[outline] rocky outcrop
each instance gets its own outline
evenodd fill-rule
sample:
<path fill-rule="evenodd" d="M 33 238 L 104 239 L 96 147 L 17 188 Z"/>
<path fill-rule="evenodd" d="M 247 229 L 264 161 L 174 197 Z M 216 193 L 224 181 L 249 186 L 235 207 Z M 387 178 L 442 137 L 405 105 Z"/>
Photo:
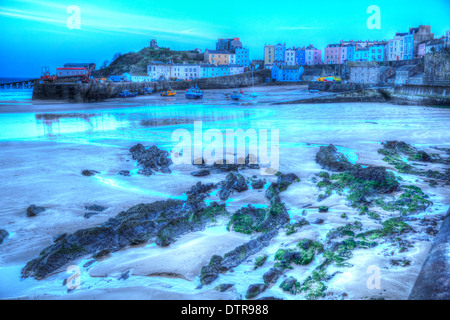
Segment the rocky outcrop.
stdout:
<path fill-rule="evenodd" d="M 448 257 L 448 248 L 450 241 L 450 209 L 449 209 L 440 229 L 439 232 L 434 240 L 432 248 L 421 270 L 409 297 L 410 300 L 450 300 L 450 263 Z"/>
<path fill-rule="evenodd" d="M 142 168 L 137 173 L 147 176 L 153 175 L 155 171 L 169 174 L 171 171 L 169 167 L 172 163 L 169 152 L 160 149 L 156 146 L 153 146 L 147 149 L 141 144 L 138 144 L 129 149 L 132 156 Z"/>
<path fill-rule="evenodd" d="M 45 211 L 46 209 L 47 208 L 37 206 L 35 205 L 30 205 L 27 209 L 27 217 L 34 217 L 38 215 L 40 213 Z"/>
<path fill-rule="evenodd" d="M 294 173 L 291 173 L 287 174 L 282 174 L 278 176 L 277 183 L 279 187 L 279 190 L 282 191 L 286 190 L 289 186 L 290 185 L 295 182 L 299 182 L 300 181 L 299 177 L 295 174 Z"/>
<path fill-rule="evenodd" d="M 202 229 L 210 222 L 215 221 L 219 215 L 226 214 L 225 208 L 215 203 L 207 207 L 203 200 L 207 196 L 206 192 L 214 188 L 214 184 L 206 185 L 199 183 L 187 192 L 188 197 L 187 201 L 175 200 L 160 201 L 148 204 L 140 204 L 120 213 L 115 217 L 96 227 L 79 230 L 72 234 L 58 237 L 54 244 L 44 249 L 36 259 L 28 262 L 22 271 L 22 277 L 33 277 L 41 280 L 73 260 L 86 255 L 97 255 L 102 252 L 115 252 L 127 246 L 145 243 L 154 238 L 158 245 L 167 246 L 184 233 Z M 88 206 L 90 210 L 104 208 Z"/>
<path fill-rule="evenodd" d="M 242 245 L 227 253 L 223 257 L 215 255 L 211 258 L 210 263 L 206 266 L 202 267 L 200 279 L 202 285 L 207 285 L 216 280 L 221 272 L 225 272 L 239 265 L 252 255 L 258 252 L 263 248 L 269 245 L 271 239 L 277 234 L 277 230 L 272 230 Z"/>

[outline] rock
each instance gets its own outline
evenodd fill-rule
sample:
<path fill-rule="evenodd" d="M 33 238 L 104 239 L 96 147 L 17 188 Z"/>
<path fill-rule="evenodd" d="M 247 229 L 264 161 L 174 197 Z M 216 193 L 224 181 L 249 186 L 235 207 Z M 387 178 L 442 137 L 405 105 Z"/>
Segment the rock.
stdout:
<path fill-rule="evenodd" d="M 281 199 L 279 195 L 278 183 L 271 183 L 266 191 L 266 198 L 270 201 L 271 205 L 281 203 Z"/>
<path fill-rule="evenodd" d="M 215 286 L 215 290 L 219 291 L 220 292 L 224 292 L 233 287 L 235 285 L 233 284 L 221 284 L 216 287 Z"/>
<path fill-rule="evenodd" d="M 4 240 L 9 236 L 9 234 L 6 230 L 2 229 L 0 229 L 0 244 L 3 244 Z"/>
<path fill-rule="evenodd" d="M 170 153 L 164 150 L 159 149 L 157 146 L 153 146 L 148 149 L 146 149 L 142 144 L 138 144 L 129 149 L 132 156 L 142 168 L 142 169 L 138 171 L 138 174 L 142 174 L 148 176 L 152 175 L 154 171 L 158 171 L 164 173 L 171 174 L 170 165 L 172 165 L 172 161 L 170 157 Z"/>
<path fill-rule="evenodd" d="M 267 285 L 263 284 L 254 284 L 250 285 L 246 293 L 246 299 L 250 299 L 254 298 L 264 291 L 267 287 Z"/>
<path fill-rule="evenodd" d="M 131 176 L 131 174 L 129 170 L 122 170 L 120 171 L 119 171 L 118 175 L 125 176 Z"/>
<path fill-rule="evenodd" d="M 222 256 L 214 255 L 211 259 L 209 265 L 202 267 L 201 271 L 200 280 L 202 285 L 207 285 L 211 283 L 217 279 L 220 271 L 221 264 L 223 260 Z"/>
<path fill-rule="evenodd" d="M 130 276 L 130 271 L 132 270 L 129 270 L 127 271 L 122 274 L 121 275 L 118 279 L 119 280 L 127 280 Z"/>
<path fill-rule="evenodd" d="M 227 200 L 229 197 L 234 191 L 241 192 L 248 190 L 248 185 L 247 185 L 244 177 L 238 173 L 230 172 L 227 176 L 225 180 L 221 182 L 220 187 L 221 185 L 221 188 L 218 194 L 220 199 L 223 201 Z"/>
<path fill-rule="evenodd" d="M 277 183 L 279 187 L 279 191 L 285 191 L 289 186 L 291 184 L 300 180 L 297 175 L 293 173 L 288 173 L 290 174 L 280 174 L 282 175 L 278 176 Z"/>
<path fill-rule="evenodd" d="M 281 283 L 280 288 L 284 291 L 290 292 L 292 294 L 296 294 L 299 284 L 297 280 L 293 277 L 292 276 L 288 278 L 287 278 Z"/>
<path fill-rule="evenodd" d="M 316 162 L 321 165 L 325 169 L 330 171 L 341 172 L 351 170 L 353 169 L 354 165 L 350 163 L 346 157 L 341 153 L 338 152 L 336 147 L 332 144 L 326 147 L 322 145 L 316 155 Z"/>
<path fill-rule="evenodd" d="M 259 179 L 257 180 L 252 183 L 252 188 L 255 189 L 260 189 L 264 188 L 264 185 L 265 183 L 263 179 Z"/>
<path fill-rule="evenodd" d="M 323 212 L 328 212 L 329 208 L 328 206 L 319 206 L 318 210 L 320 211 L 318 212 L 321 212 L 325 213 Z"/>
<path fill-rule="evenodd" d="M 206 163 L 205 159 L 194 159 L 193 165 L 195 165 L 201 168 L 210 169 L 213 173 L 234 172 L 238 172 L 238 170 L 251 169 L 260 169 L 260 166 L 256 163 L 256 158 L 252 155 L 247 155 L 244 161 L 240 161 L 244 159 L 237 159 L 235 155 L 232 163 L 227 163 L 226 158 L 221 160 L 215 161 L 213 164 L 209 165 Z"/>
<path fill-rule="evenodd" d="M 53 242 L 55 243 L 62 240 L 63 239 L 67 236 L 67 233 L 63 233 L 63 234 L 58 235 L 53 238 Z"/>
<path fill-rule="evenodd" d="M 191 173 L 192 176 L 198 177 L 202 177 L 210 175 L 210 170 L 206 169 L 201 169 L 203 170 L 196 171 Z"/>
<path fill-rule="evenodd" d="M 101 172 L 99 172 L 95 170 L 83 170 L 82 173 L 83 176 L 93 176 L 100 173 Z"/>
<path fill-rule="evenodd" d="M 45 211 L 47 209 L 43 207 L 39 207 L 35 205 L 30 205 L 27 209 L 27 217 L 32 217 L 36 216 L 40 213 Z"/>
<path fill-rule="evenodd" d="M 220 272 L 228 271 L 232 272 L 232 269 L 239 265 L 251 256 L 259 251 L 264 247 L 269 245 L 271 239 L 277 234 L 277 230 L 273 230 L 256 238 L 244 244 L 237 247 L 231 251 L 225 254 L 223 258 L 216 255 L 212 257 L 209 264 L 201 268 L 200 280 L 202 285 L 208 285 L 217 279 Z"/>
<path fill-rule="evenodd" d="M 263 275 L 263 277 L 264 283 L 268 285 L 276 283 L 282 273 L 282 269 L 278 268 L 272 268 Z"/>
<path fill-rule="evenodd" d="M 354 168 L 350 173 L 357 179 L 368 181 L 375 182 L 375 188 L 378 192 L 385 193 L 390 193 L 398 189 L 399 185 L 398 181 L 396 180 L 394 175 L 390 172 L 386 171 L 386 168 L 376 167 L 368 167 L 366 168 Z"/>
<path fill-rule="evenodd" d="M 100 205 L 94 204 L 95 205 L 91 205 L 85 206 L 85 209 L 90 211 L 101 212 L 105 211 L 108 208 Z"/>
<path fill-rule="evenodd" d="M 254 232 L 266 232 L 277 228 L 289 222 L 289 215 L 283 204 L 279 203 L 267 209 L 254 208 L 251 204 L 236 211 L 232 216 L 229 223 L 228 228 L 233 229 L 234 231 L 246 234 L 250 234 Z"/>
<path fill-rule="evenodd" d="M 433 243 L 431 250 L 419 274 L 409 297 L 409 300 L 450 300 L 450 262 L 448 258 L 448 244 L 450 241 L 450 221 L 449 210 Z"/>
<path fill-rule="evenodd" d="M 99 212 L 88 212 L 84 214 L 84 218 L 88 219 L 93 216 L 99 214 Z"/>
<path fill-rule="evenodd" d="M 110 254 L 111 253 L 110 250 L 104 249 L 106 250 L 102 250 L 94 254 L 92 257 L 94 260 L 98 260 Z"/>
<path fill-rule="evenodd" d="M 160 201 L 149 204 L 141 204 L 133 207 L 126 211 L 120 213 L 115 217 L 96 227 L 79 230 L 72 234 L 65 237 L 56 243 L 44 249 L 36 259 L 29 261 L 22 270 L 22 277 L 33 277 L 36 279 L 42 279 L 54 272 L 69 262 L 82 256 L 96 253 L 106 250 L 113 252 L 117 251 L 128 245 L 133 245 L 147 242 L 151 238 L 156 236 L 158 231 L 164 227 L 171 221 L 182 216 L 185 212 L 183 200 L 172 200 Z"/>
<path fill-rule="evenodd" d="M 324 222 L 324 220 L 322 219 L 318 219 L 320 218 L 316 219 L 311 223 L 316 224 L 323 224 Z"/>

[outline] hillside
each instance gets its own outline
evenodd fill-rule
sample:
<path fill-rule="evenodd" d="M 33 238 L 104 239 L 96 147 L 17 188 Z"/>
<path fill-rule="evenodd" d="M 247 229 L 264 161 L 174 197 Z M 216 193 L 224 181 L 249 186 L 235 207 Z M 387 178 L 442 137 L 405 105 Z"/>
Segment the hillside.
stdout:
<path fill-rule="evenodd" d="M 198 63 L 203 61 L 204 56 L 196 51 L 195 50 L 189 51 L 176 51 L 165 48 L 154 49 L 147 47 L 137 52 L 131 52 L 120 56 L 107 67 L 103 69 L 96 70 L 93 74 L 94 77 L 107 77 L 111 75 L 120 75 L 127 72 L 136 73 L 146 73 L 148 62 L 155 61 L 167 62 L 171 61 L 174 63 L 181 63 L 185 62 L 190 63 Z"/>

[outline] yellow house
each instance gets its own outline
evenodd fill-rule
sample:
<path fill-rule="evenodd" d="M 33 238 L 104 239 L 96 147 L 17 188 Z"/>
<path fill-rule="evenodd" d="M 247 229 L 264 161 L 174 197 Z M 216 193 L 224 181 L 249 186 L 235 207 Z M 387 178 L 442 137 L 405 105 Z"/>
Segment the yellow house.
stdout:
<path fill-rule="evenodd" d="M 205 62 L 216 65 L 216 66 L 221 65 L 228 65 L 230 62 L 230 55 L 231 55 L 228 51 L 222 50 L 206 50 L 204 54 L 205 56 Z"/>
<path fill-rule="evenodd" d="M 274 63 L 275 53 L 275 46 L 273 45 L 265 45 L 264 54 L 264 63 L 265 65 L 272 64 Z"/>

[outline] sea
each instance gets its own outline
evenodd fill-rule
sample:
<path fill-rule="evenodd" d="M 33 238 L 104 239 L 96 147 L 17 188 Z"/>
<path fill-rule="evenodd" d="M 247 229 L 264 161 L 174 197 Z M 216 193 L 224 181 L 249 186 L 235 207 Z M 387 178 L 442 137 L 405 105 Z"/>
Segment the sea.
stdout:
<path fill-rule="evenodd" d="M 32 89 L 0 89 L 0 105 L 10 104 L 27 105 L 31 105 L 32 93 Z M 5 83 L 28 80 L 34 77 L 12 78 L 14 77 L 0 77 L 0 84 Z"/>

